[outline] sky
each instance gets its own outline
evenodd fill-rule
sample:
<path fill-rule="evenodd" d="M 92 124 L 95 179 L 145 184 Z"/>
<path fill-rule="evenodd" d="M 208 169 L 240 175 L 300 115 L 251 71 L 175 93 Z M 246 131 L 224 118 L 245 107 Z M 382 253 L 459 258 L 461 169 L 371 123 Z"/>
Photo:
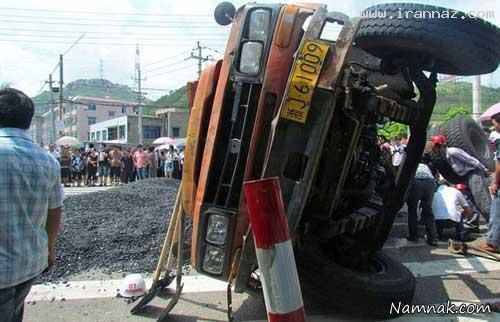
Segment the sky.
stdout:
<path fill-rule="evenodd" d="M 202 54 L 211 59 L 219 58 L 224 49 L 230 28 L 217 25 L 213 18 L 213 10 L 220 1 L 214 0 L 89 0 L 82 1 L 64 0 L 2 0 L 0 4 L 0 84 L 7 83 L 34 96 L 41 91 L 50 73 L 54 72 L 54 80 L 59 81 L 57 65 L 60 54 L 64 54 L 64 83 L 81 78 L 104 78 L 114 82 L 135 87 L 134 70 L 136 59 L 136 44 L 139 44 L 143 86 L 149 98 L 155 99 L 197 77 L 197 61 L 189 57 L 198 40 L 203 48 Z M 500 27 L 500 0 L 422 0 L 409 2 L 418 2 L 448 7 L 459 10 L 490 13 L 489 21 Z M 328 6 L 329 10 L 343 12 L 351 16 L 358 16 L 363 9 L 375 4 L 392 1 L 358 0 L 320 0 Z M 484 84 L 500 87 L 500 71 L 482 77 Z M 231 1 L 238 7 L 246 1 Z M 85 33 L 83 37 L 75 46 L 71 45 Z"/>

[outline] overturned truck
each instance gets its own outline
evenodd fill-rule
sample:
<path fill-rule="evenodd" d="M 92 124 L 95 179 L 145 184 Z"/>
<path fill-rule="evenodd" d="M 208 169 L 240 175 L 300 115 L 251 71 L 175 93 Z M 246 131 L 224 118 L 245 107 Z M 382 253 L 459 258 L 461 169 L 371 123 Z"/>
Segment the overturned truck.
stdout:
<path fill-rule="evenodd" d="M 436 100 L 437 74 L 472 75 L 492 72 L 498 67 L 500 53 L 500 34 L 497 28 L 486 22 L 455 11 L 455 18 L 444 19 L 437 14 L 452 10 L 416 4 L 386 4 L 367 8 L 361 18 L 352 19 L 341 13 L 328 11 L 326 6 L 315 4 L 247 4 L 237 10 L 227 2 L 216 8 L 215 17 L 219 24 L 232 26 L 223 59 L 205 69 L 197 83 L 190 116 L 184 164 L 182 202 L 185 213 L 193 219 L 191 251 L 192 266 L 201 273 L 233 283 L 236 291 L 241 292 L 258 287 L 257 260 L 242 187 L 244 181 L 279 176 L 304 296 L 327 304 L 331 307 L 355 308 L 356 312 L 380 317 L 388 315 L 391 302 L 411 303 L 415 288 L 415 279 L 404 266 L 381 252 L 415 171 L 426 143 L 426 131 Z M 409 125 L 411 134 L 407 148 L 407 158 L 397 171 L 391 167 L 388 156 L 379 148 L 377 130 L 390 120 Z M 416 16 L 423 11 L 434 12 L 434 16 Z"/>

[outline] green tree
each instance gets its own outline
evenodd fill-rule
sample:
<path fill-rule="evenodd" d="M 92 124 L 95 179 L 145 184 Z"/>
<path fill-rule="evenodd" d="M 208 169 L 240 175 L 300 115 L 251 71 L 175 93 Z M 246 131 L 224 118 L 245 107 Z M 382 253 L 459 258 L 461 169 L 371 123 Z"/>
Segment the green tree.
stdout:
<path fill-rule="evenodd" d="M 446 122 L 460 115 L 469 115 L 469 113 L 467 109 L 463 107 L 453 107 L 449 109 L 448 109 L 444 116 L 443 121 Z"/>
<path fill-rule="evenodd" d="M 400 123 L 394 122 L 391 121 L 386 123 L 383 128 L 379 129 L 378 134 L 388 139 L 392 139 L 398 136 L 407 135 L 408 133 L 408 126 Z"/>

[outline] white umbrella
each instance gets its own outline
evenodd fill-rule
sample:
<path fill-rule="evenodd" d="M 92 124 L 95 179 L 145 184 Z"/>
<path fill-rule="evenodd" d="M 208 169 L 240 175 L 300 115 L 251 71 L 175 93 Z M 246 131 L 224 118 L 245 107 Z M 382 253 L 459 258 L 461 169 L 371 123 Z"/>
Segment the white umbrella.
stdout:
<path fill-rule="evenodd" d="M 80 141 L 77 138 L 69 136 L 64 136 L 56 140 L 56 144 L 60 146 L 75 146 L 80 145 Z"/>
<path fill-rule="evenodd" d="M 164 150 L 168 150 L 172 144 L 164 144 L 162 145 L 161 145 L 155 148 L 156 151 Z"/>
<path fill-rule="evenodd" d="M 174 139 L 170 137 L 160 137 L 153 141 L 153 144 L 156 145 L 172 144 L 175 143 L 175 139 Z"/>

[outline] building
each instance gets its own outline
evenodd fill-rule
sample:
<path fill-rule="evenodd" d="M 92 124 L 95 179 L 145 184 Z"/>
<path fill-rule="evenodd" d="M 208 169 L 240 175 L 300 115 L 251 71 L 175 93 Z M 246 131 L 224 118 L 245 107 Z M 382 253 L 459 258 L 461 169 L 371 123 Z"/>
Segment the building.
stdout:
<path fill-rule="evenodd" d="M 186 137 L 187 133 L 187 129 L 189 117 L 189 110 L 184 108 L 175 108 L 171 107 L 169 108 L 160 108 L 155 111 L 155 115 L 162 120 L 162 132 L 161 136 L 166 137 L 170 137 L 175 138 L 182 137 L 180 138 Z"/>
<path fill-rule="evenodd" d="M 62 131 L 59 132 L 60 135 L 66 135 L 75 137 L 82 141 L 90 141 L 89 131 L 90 126 L 96 123 L 114 119 L 120 116 L 135 114 L 137 111 L 137 103 L 133 102 L 104 98 L 80 96 L 73 97 L 65 105 L 65 112 L 63 118 L 64 123 Z"/>
<path fill-rule="evenodd" d="M 187 131 L 188 115 L 189 113 L 187 109 L 171 108 L 166 108 L 155 111 L 156 117 L 148 116 L 143 116 L 143 126 L 144 144 L 151 144 L 156 138 L 163 137 L 182 138 L 186 136 Z M 90 125 L 89 141 L 94 142 L 100 142 L 136 145 L 139 143 L 138 124 L 138 116 L 134 115 L 127 115 Z"/>
<path fill-rule="evenodd" d="M 90 125 L 90 142 L 94 142 L 115 143 L 135 145 L 139 144 L 138 125 L 138 116 L 134 115 L 126 115 L 120 117 L 105 121 Z M 144 144 L 151 144 L 156 139 L 162 136 L 162 119 L 156 117 L 144 116 L 143 119 Z"/>
<path fill-rule="evenodd" d="M 44 141 L 44 133 L 43 120 L 43 116 L 36 113 L 33 117 L 30 128 L 29 127 L 28 133 L 34 142 L 38 144 L 44 145 L 49 141 Z"/>

